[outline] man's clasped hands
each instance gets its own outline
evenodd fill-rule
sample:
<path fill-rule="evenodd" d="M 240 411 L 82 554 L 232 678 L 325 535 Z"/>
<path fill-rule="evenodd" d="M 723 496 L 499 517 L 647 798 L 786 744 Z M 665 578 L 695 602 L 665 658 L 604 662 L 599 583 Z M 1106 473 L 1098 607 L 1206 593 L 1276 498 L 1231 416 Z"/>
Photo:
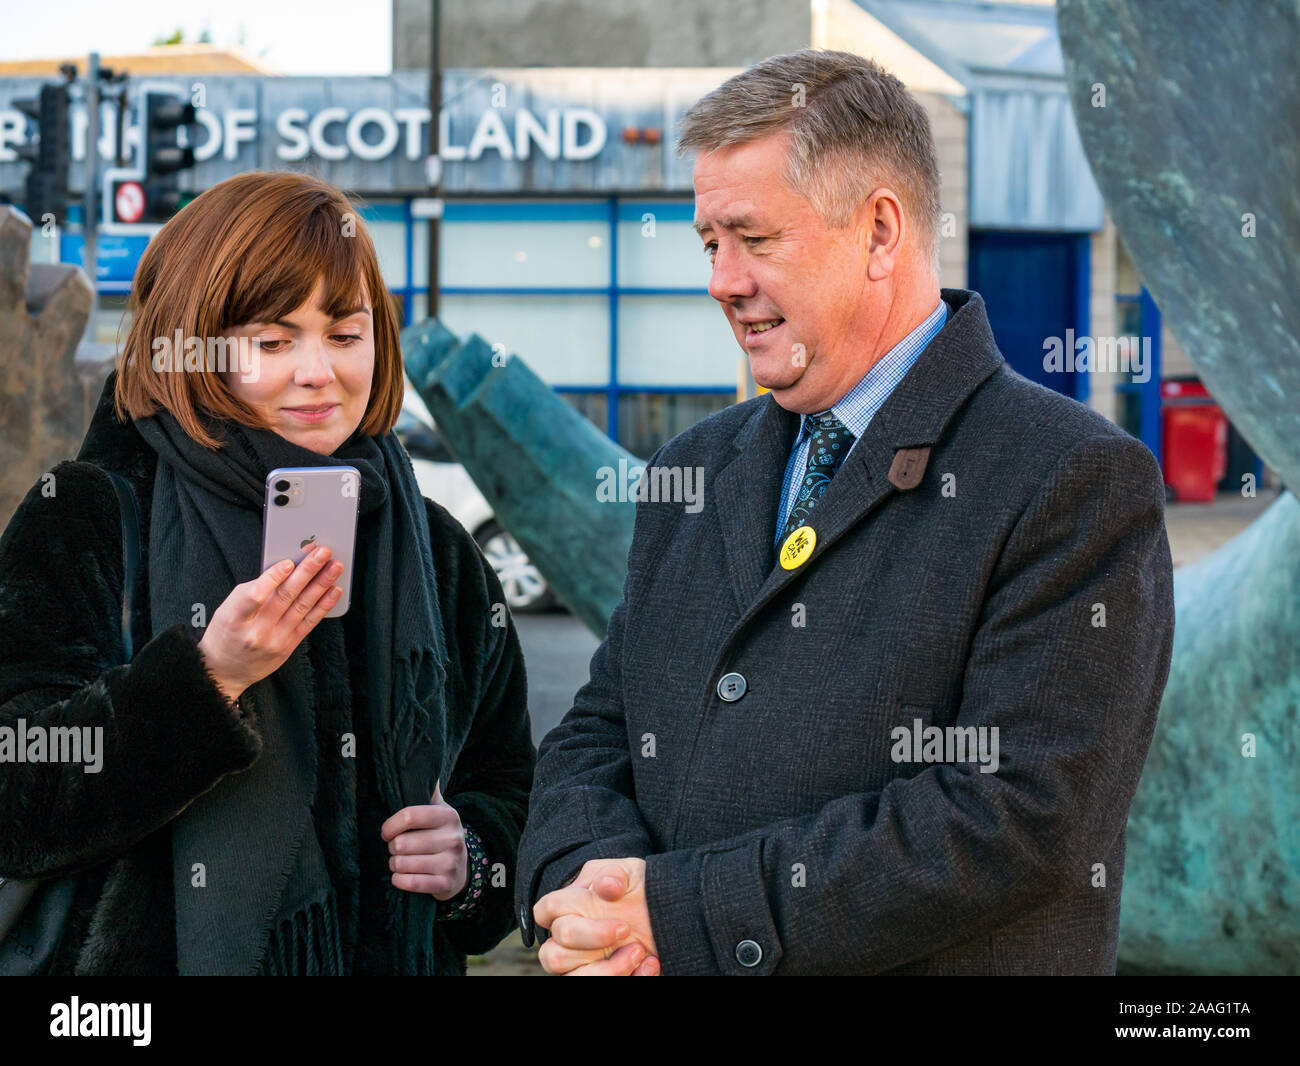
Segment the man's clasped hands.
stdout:
<path fill-rule="evenodd" d="M 533 911 L 536 924 L 550 931 L 550 938 L 540 947 L 539 960 L 548 973 L 576 976 L 657 976 L 660 972 L 658 952 L 651 929 L 645 890 L 646 862 L 639 858 L 588 860 L 573 882 L 538 899 Z"/>

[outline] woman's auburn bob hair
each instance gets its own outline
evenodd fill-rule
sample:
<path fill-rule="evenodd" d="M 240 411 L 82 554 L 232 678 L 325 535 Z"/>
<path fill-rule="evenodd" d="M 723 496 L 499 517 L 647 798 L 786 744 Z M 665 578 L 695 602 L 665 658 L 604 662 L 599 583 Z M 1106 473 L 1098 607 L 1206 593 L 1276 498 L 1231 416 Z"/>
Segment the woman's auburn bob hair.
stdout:
<path fill-rule="evenodd" d="M 253 171 L 231 177 L 203 192 L 165 224 L 142 253 L 129 301 L 132 322 L 119 360 L 114 402 L 118 419 L 149 417 L 160 407 L 169 411 L 196 442 L 215 451 L 221 444 L 201 427 L 200 413 L 258 428 L 272 429 L 260 415 L 231 392 L 217 367 L 204 357 L 195 371 L 156 370 L 153 356 L 157 339 L 198 338 L 208 352 L 208 342 L 250 322 L 271 322 L 298 310 L 323 280 L 323 312 L 335 318 L 371 302 L 375 361 L 370 396 L 358 431 L 373 436 L 388 433 L 400 417 L 405 385 L 398 324 L 373 244 L 357 210 L 341 190 L 318 178 L 293 172 Z"/>

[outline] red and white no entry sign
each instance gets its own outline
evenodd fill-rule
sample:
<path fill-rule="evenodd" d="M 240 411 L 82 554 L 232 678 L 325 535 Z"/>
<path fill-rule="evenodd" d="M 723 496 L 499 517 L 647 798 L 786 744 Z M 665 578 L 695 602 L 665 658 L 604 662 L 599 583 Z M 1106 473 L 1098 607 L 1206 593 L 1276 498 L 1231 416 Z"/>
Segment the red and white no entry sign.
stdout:
<path fill-rule="evenodd" d="M 132 181 L 127 181 L 120 184 L 116 189 L 114 198 L 117 220 L 122 223 L 137 223 L 143 217 L 145 206 L 145 198 L 143 190 L 139 183 Z"/>

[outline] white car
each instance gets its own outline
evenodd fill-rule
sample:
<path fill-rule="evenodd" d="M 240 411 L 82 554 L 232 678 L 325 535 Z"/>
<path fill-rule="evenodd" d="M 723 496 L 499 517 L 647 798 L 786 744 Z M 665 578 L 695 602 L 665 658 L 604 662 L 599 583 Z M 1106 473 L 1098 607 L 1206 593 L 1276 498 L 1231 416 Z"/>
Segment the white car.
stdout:
<path fill-rule="evenodd" d="M 404 397 L 402 413 L 395 430 L 411 458 L 421 493 L 444 507 L 473 536 L 492 565 L 501 583 L 509 608 L 514 612 L 538 612 L 555 608 L 556 601 L 544 577 L 531 562 L 515 538 L 496 521 L 492 508 L 461 464 L 456 461 L 438 435 L 435 422 L 419 395 L 408 382 Z"/>

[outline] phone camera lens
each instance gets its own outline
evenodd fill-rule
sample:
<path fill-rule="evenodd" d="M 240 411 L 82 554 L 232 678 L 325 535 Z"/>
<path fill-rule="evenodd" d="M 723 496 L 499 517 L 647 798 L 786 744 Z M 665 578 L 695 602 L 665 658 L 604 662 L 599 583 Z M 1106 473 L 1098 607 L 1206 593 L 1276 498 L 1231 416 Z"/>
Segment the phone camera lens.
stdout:
<path fill-rule="evenodd" d="M 275 481 L 274 487 L 277 492 L 284 493 L 290 488 L 290 481 L 283 479 Z"/>
<path fill-rule="evenodd" d="M 287 505 L 289 501 L 289 496 L 281 494 L 276 496 L 274 499 L 275 505 L 281 507 Z"/>

